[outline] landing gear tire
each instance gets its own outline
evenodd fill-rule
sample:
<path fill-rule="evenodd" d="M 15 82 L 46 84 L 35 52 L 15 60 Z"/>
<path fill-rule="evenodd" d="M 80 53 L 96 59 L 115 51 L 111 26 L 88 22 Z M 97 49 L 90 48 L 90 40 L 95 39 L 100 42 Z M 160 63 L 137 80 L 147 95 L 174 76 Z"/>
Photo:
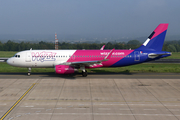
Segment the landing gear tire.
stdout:
<path fill-rule="evenodd" d="M 84 73 L 84 71 L 82 71 L 82 75 L 83 77 L 87 77 L 87 73 L 86 69 Z"/>
<path fill-rule="evenodd" d="M 28 74 L 26 75 L 30 76 L 31 74 L 31 68 L 28 68 Z"/>
<path fill-rule="evenodd" d="M 29 71 L 27 75 L 30 76 L 31 74 Z"/>

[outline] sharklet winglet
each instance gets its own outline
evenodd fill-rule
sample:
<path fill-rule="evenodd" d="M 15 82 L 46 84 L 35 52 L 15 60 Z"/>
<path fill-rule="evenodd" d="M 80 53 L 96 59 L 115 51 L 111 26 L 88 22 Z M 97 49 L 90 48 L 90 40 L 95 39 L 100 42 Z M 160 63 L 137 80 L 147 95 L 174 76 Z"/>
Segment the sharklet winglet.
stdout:
<path fill-rule="evenodd" d="M 105 45 L 103 45 L 100 50 L 104 50 Z"/>

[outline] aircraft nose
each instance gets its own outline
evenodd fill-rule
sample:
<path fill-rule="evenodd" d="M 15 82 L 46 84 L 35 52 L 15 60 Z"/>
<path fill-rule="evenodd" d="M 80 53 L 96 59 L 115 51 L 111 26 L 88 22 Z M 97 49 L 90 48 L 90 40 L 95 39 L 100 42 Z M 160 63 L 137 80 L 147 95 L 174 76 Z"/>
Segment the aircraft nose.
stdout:
<path fill-rule="evenodd" d="M 10 63 L 10 59 L 9 59 L 6 61 L 8 65 Z"/>
<path fill-rule="evenodd" d="M 10 57 L 7 61 L 7 64 L 12 65 L 12 61 Z"/>

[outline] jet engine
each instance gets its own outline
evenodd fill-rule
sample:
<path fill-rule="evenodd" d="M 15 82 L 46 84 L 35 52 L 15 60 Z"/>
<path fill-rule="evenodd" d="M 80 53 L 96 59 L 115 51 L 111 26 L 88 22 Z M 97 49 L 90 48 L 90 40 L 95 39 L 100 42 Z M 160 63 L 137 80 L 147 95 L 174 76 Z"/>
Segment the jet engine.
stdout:
<path fill-rule="evenodd" d="M 74 73 L 75 69 L 75 68 L 68 65 L 56 65 L 55 68 L 56 74 L 70 74 Z"/>

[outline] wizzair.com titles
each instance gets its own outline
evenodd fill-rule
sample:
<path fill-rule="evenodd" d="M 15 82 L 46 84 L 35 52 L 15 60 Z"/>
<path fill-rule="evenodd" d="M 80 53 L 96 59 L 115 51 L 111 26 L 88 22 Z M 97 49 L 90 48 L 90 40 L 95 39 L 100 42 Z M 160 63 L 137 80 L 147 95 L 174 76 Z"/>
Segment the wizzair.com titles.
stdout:
<path fill-rule="evenodd" d="M 112 55 L 124 55 L 126 53 L 122 52 L 113 52 Z M 106 52 L 102 52 L 99 54 L 104 55 L 108 55 L 110 53 Z"/>

